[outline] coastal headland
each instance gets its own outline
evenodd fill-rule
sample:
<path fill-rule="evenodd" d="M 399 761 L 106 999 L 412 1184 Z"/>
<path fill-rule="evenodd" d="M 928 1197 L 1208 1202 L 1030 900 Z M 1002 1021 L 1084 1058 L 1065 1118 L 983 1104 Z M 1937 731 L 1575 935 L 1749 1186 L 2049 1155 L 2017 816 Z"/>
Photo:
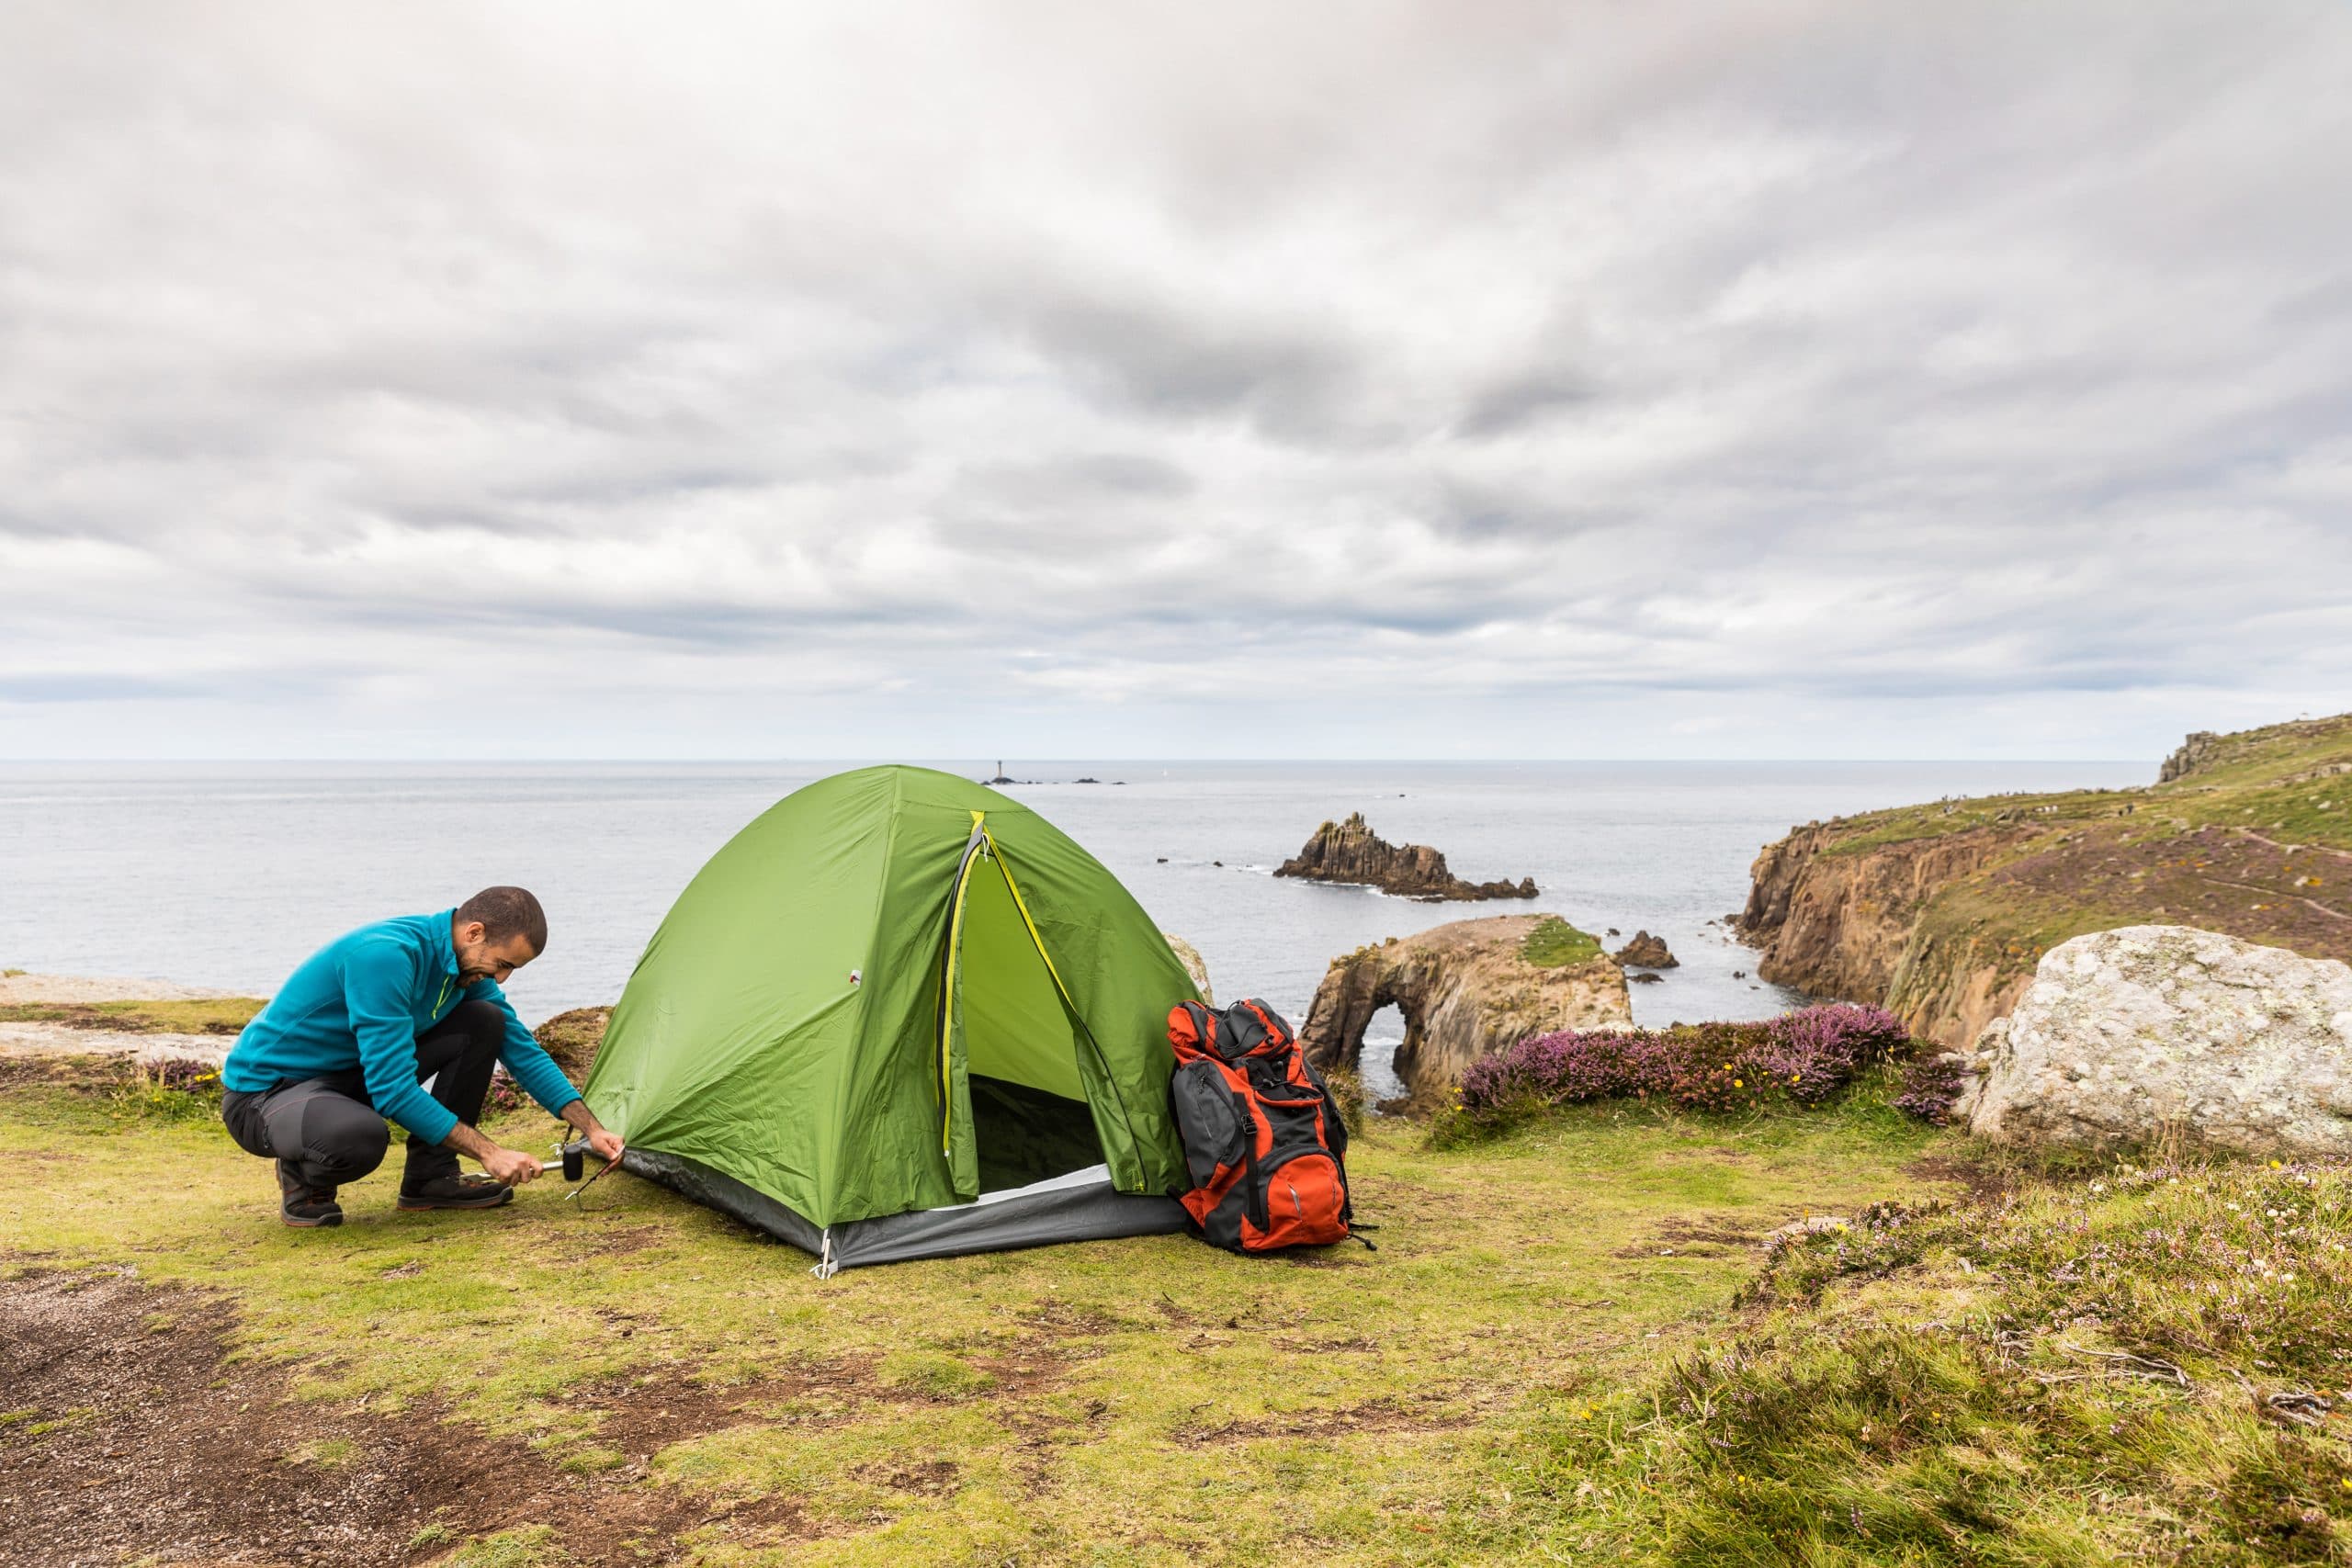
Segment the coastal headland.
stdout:
<path fill-rule="evenodd" d="M 1887 1006 L 1922 1037 L 1958 1048 L 2017 1004 L 2043 953 L 2073 936 L 2134 924 L 2168 924 L 2218 931 L 2316 958 L 2352 959 L 2352 714 L 2224 735 L 2192 735 L 2146 787 L 1950 799 L 1805 824 L 1763 850 L 1751 867 L 1751 892 L 1735 930 L 1763 953 L 1757 970 L 1764 979 L 1820 996 Z"/>

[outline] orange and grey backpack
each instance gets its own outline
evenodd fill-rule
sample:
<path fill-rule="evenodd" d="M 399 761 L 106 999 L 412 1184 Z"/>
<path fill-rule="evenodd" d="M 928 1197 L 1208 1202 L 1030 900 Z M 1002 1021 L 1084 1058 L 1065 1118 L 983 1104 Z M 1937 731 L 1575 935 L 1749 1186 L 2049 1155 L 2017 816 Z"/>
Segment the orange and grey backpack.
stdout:
<path fill-rule="evenodd" d="M 1352 1213 L 1343 1160 L 1348 1134 L 1335 1100 L 1306 1058 L 1286 1021 L 1254 998 L 1218 1011 L 1193 1002 L 1179 1004 L 1169 1014 L 1169 1034 L 1178 1060 L 1170 1092 L 1193 1187 L 1180 1198 L 1201 1236 L 1213 1245 L 1240 1253 L 1264 1253 L 1291 1247 L 1330 1245 L 1351 1237 Z"/>

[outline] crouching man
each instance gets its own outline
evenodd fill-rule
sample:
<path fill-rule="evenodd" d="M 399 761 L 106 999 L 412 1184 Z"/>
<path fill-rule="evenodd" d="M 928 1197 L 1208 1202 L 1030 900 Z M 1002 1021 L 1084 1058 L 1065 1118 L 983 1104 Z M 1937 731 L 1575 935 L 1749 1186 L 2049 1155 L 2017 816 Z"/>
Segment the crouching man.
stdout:
<path fill-rule="evenodd" d="M 508 1201 L 514 1187 L 541 1174 L 539 1159 L 492 1143 L 477 1127 L 494 1065 L 502 1061 L 526 1093 L 586 1136 L 592 1150 L 607 1161 L 619 1158 L 624 1141 L 605 1128 L 509 1006 L 499 984 L 544 950 L 548 927 L 538 900 L 524 888 L 487 888 L 451 911 L 388 919 L 345 934 L 306 960 L 239 1038 L 224 1063 L 222 1117 L 232 1137 L 248 1154 L 276 1160 L 285 1224 L 301 1228 L 342 1224 L 336 1189 L 371 1173 L 386 1157 L 392 1122 L 409 1134 L 397 1206 L 404 1210 L 490 1208 Z M 459 1173 L 460 1153 L 478 1160 L 488 1176 Z"/>

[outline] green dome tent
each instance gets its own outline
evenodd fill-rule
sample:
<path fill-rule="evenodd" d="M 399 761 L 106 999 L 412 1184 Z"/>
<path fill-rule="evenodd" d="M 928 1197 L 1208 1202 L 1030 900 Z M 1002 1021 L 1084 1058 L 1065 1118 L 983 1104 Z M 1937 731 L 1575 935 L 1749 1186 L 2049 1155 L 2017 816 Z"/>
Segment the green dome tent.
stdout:
<path fill-rule="evenodd" d="M 933 770 L 891 766 L 838 774 L 797 790 L 738 833 L 694 877 L 659 928 L 630 976 L 583 1092 L 599 1117 L 629 1142 L 624 1166 L 819 1255 L 820 1274 L 845 1266 L 1182 1228 L 1185 1160 L 1167 1100 L 1173 1057 L 1164 1029 L 1170 1008 L 1198 994 L 1150 918 L 1106 868 L 1036 813 L 984 787 Z"/>

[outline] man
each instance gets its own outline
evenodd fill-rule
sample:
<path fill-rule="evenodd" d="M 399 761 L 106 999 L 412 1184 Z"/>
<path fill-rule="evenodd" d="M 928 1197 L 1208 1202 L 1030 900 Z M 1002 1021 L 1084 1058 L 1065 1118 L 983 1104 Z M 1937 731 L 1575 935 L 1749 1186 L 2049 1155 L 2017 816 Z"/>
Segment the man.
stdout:
<path fill-rule="evenodd" d="M 507 1202 L 514 1187 L 541 1174 L 538 1158 L 498 1146 L 477 1129 L 494 1065 L 501 1060 L 531 1097 L 585 1135 L 593 1151 L 607 1162 L 619 1158 L 624 1140 L 606 1130 L 514 1012 L 499 984 L 545 949 L 548 925 L 537 899 L 521 887 L 488 887 L 451 911 L 388 919 L 345 934 L 306 960 L 240 1037 L 222 1066 L 222 1117 L 234 1140 L 250 1154 L 277 1160 L 285 1224 L 302 1228 L 342 1224 L 336 1189 L 373 1172 L 389 1149 L 388 1118 L 408 1132 L 405 1168 L 397 1202 L 404 1210 L 489 1208 Z M 483 1165 L 487 1177 L 459 1173 L 461 1152 Z"/>

